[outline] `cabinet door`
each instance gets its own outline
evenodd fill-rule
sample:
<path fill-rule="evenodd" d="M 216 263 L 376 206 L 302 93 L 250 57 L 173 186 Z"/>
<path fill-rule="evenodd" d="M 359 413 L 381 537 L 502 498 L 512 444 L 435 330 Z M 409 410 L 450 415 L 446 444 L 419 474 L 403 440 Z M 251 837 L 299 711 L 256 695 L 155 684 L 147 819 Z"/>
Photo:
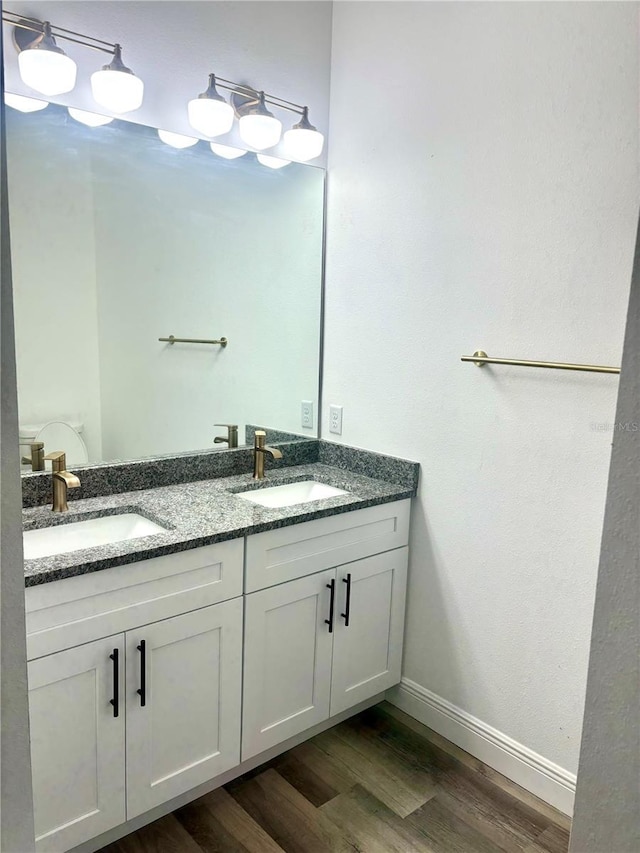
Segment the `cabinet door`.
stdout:
<path fill-rule="evenodd" d="M 214 777 L 239 763 L 240 743 L 242 635 L 242 599 L 238 598 L 126 632 L 127 669 L 127 819 L 132 818 Z"/>
<path fill-rule="evenodd" d="M 125 721 L 124 698 L 124 635 L 121 634 L 28 662 L 31 750 L 36 836 L 36 849 L 42 852 L 67 850 L 125 821 Z M 117 698 L 118 708 L 110 702 Z"/>
<path fill-rule="evenodd" d="M 404 547 L 342 566 L 336 570 L 337 582 L 336 626 L 334 636 L 331 699 L 331 715 L 336 714 L 400 682 L 403 638 L 408 548 Z"/>
<path fill-rule="evenodd" d="M 329 587 L 335 579 L 335 570 L 330 570 L 273 587 L 245 596 L 245 641 L 242 760 L 247 759 L 328 718 L 330 694 L 332 635 L 325 620 L 329 618 L 331 594 Z"/>

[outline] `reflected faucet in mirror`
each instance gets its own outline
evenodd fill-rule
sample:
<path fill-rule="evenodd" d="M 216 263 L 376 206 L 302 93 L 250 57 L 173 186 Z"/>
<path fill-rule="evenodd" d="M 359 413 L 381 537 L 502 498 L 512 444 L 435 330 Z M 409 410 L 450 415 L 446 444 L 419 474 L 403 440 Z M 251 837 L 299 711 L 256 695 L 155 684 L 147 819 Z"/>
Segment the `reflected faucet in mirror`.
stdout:
<path fill-rule="evenodd" d="M 266 432 L 262 430 L 256 430 L 254 436 L 254 466 L 253 479 L 264 479 L 264 467 L 265 457 L 268 453 L 273 459 L 282 459 L 282 454 L 280 450 L 266 445 Z"/>
<path fill-rule="evenodd" d="M 32 471 L 45 471 L 45 466 L 44 443 L 39 441 L 22 444 L 20 446 L 28 446 L 32 454 L 28 457 L 22 457 L 21 460 L 22 464 L 27 464 L 31 465 Z"/>
<path fill-rule="evenodd" d="M 231 450 L 238 447 L 238 424 L 215 424 L 216 427 L 225 427 L 227 430 L 227 436 L 216 436 L 214 439 L 214 444 L 226 443 Z"/>
<path fill-rule="evenodd" d="M 81 484 L 79 478 L 66 470 L 66 454 L 62 451 L 54 451 L 43 458 L 52 462 L 53 495 L 52 512 L 65 512 L 68 510 L 67 498 L 67 492 L 69 488 L 78 488 Z"/>

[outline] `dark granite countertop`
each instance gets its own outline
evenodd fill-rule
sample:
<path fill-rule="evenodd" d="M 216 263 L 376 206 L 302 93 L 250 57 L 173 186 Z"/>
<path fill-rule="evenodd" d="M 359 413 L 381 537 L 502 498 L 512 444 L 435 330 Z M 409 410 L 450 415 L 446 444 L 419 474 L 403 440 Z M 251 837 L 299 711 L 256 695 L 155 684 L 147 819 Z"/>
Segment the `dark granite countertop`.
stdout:
<path fill-rule="evenodd" d="M 313 463 L 273 471 L 259 484 L 248 474 L 204 480 L 74 501 L 68 513 L 54 515 L 48 505 L 23 510 L 24 530 L 30 530 L 126 512 L 135 512 L 167 528 L 166 532 L 131 540 L 25 561 L 25 585 L 30 586 L 168 554 L 366 507 L 412 497 L 416 492 L 415 485 L 391 483 L 325 464 Z M 314 480 L 346 490 L 349 494 L 277 509 L 266 508 L 238 497 L 234 492 L 295 482 Z"/>

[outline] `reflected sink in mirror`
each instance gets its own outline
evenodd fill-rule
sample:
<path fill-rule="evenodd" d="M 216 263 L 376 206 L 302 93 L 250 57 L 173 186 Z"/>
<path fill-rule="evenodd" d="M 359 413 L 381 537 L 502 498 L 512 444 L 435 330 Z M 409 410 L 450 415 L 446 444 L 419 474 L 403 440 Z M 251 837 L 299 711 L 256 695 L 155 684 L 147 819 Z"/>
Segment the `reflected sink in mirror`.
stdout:
<path fill-rule="evenodd" d="M 303 481 L 293 483 L 236 493 L 239 498 L 270 508 L 281 508 L 347 494 L 350 492 L 316 481 Z"/>
<path fill-rule="evenodd" d="M 166 532 L 166 528 L 136 513 L 129 512 L 121 514 L 107 516 L 27 531 L 23 532 L 24 552 L 24 559 L 35 559 L 143 537 Z"/>

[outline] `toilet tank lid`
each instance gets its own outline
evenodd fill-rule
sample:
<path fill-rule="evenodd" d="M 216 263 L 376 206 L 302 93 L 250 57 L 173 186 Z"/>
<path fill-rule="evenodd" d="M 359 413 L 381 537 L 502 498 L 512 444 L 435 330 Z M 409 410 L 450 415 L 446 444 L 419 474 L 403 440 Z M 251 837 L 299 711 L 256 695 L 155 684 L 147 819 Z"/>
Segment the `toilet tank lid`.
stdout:
<path fill-rule="evenodd" d="M 67 424 L 75 430 L 78 434 L 82 435 L 84 426 L 83 422 L 73 420 L 55 419 L 51 419 L 51 421 L 45 421 L 41 423 L 31 424 L 19 424 L 19 436 L 21 440 L 33 441 L 37 435 L 43 428 L 46 424 L 53 422 L 62 422 Z"/>

